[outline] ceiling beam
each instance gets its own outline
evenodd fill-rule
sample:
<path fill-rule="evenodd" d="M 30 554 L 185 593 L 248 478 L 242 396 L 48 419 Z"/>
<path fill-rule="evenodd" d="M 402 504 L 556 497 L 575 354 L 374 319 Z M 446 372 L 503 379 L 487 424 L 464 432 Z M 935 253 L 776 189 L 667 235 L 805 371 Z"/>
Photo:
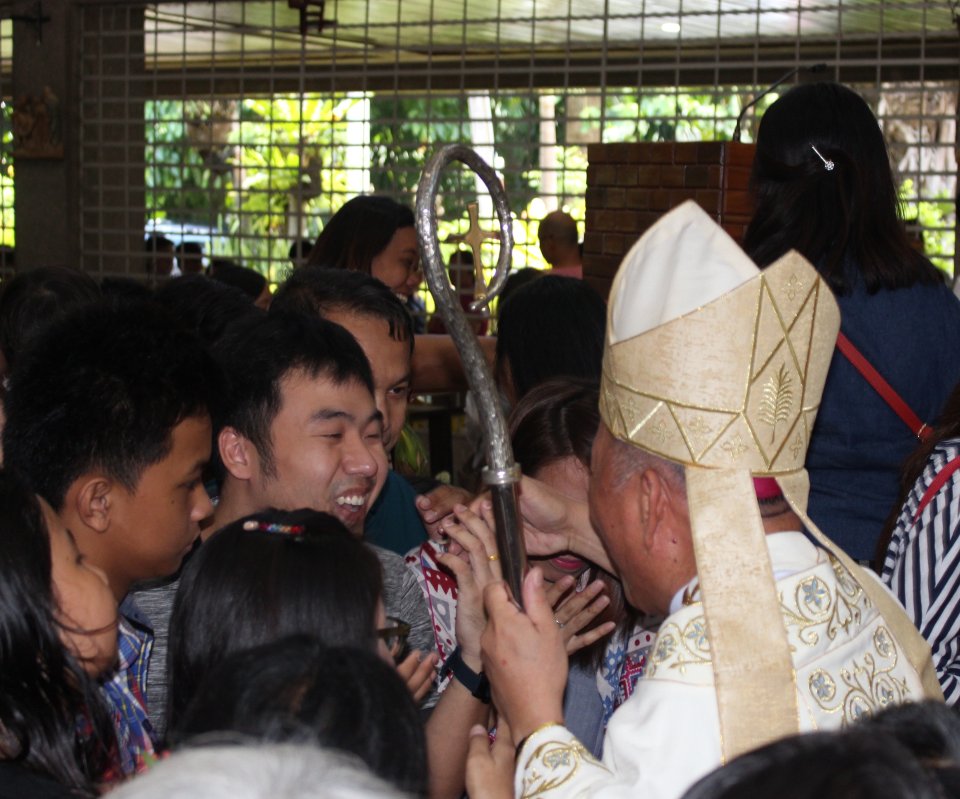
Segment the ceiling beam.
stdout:
<path fill-rule="evenodd" d="M 516 90 L 542 88 L 650 87 L 663 86 L 748 86 L 769 84 L 795 65 L 825 62 L 828 66 L 827 77 L 846 83 L 875 83 L 919 81 L 955 81 L 960 73 L 960 51 L 955 34 L 917 38 L 814 39 L 765 41 L 685 42 L 682 48 L 650 45 L 631 51 L 592 51 L 530 54 L 448 53 L 405 51 L 398 61 L 395 51 L 378 51 L 356 54 L 337 52 L 335 61 L 310 54 L 310 60 L 301 66 L 298 51 L 265 53 L 246 52 L 242 61 L 230 62 L 229 54 L 218 53 L 215 64 L 203 59 L 185 63 L 182 55 L 166 64 L 162 59 L 145 74 L 154 96 L 172 98 L 297 93 L 303 85 L 310 92 L 464 90 Z"/>

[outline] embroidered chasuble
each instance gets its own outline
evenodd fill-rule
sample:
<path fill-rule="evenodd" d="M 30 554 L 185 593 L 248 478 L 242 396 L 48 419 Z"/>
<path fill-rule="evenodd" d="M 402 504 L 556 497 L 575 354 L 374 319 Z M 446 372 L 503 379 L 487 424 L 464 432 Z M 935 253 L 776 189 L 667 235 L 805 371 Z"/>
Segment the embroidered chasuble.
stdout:
<path fill-rule="evenodd" d="M 519 755 L 515 782 L 516 796 L 524 798 L 542 796 L 557 798 L 596 796 L 613 799 L 674 799 L 722 762 L 720 731 L 709 640 L 702 605 L 693 591 L 694 601 L 671 614 L 663 623 L 653 645 L 647 673 L 639 680 L 632 696 L 614 713 L 607 729 L 602 763 L 594 759 L 563 726 L 549 727 L 530 736 Z M 889 705 L 924 697 L 921 682 L 886 623 L 862 589 L 860 580 L 877 580 L 865 570 L 855 577 L 828 552 L 815 547 L 800 533 L 777 533 L 766 537 L 774 572 L 790 574 L 776 581 L 777 595 L 795 669 L 799 730 L 836 729 Z M 763 707 L 753 709 L 762 724 Z"/>
<path fill-rule="evenodd" d="M 611 435 L 622 443 L 683 467 L 696 577 L 686 588 L 690 604 L 675 600 L 651 648 L 647 671 L 608 724 L 602 763 L 592 758 L 562 725 L 550 726 L 531 735 L 519 754 L 515 779 L 517 796 L 675 799 L 707 772 L 742 753 L 801 731 L 839 728 L 888 705 L 930 697 L 942 699 L 926 645 L 888 590 L 833 545 L 805 515 L 809 485 L 803 462 L 841 321 L 836 301 L 814 267 L 792 251 L 761 271 L 695 203 L 685 203 L 664 216 L 640 238 L 624 259 L 611 287 L 600 399 L 600 417 Z M 788 505 L 805 531 L 766 534 L 758 503 L 758 480 Z"/>

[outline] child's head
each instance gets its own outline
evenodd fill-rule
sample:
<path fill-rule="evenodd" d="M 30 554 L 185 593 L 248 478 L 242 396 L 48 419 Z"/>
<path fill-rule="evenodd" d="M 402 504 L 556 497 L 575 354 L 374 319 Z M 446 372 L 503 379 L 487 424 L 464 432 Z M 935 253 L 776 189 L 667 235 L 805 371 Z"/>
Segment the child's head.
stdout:
<path fill-rule="evenodd" d="M 29 489 L 7 471 L 0 471 L 0 529 L 3 538 L 0 548 L 0 727 L 4 732 L 3 748 L 8 752 L 20 752 L 28 766 L 65 785 L 86 789 L 98 775 L 112 735 L 94 686 L 88 675 L 95 676 L 113 664 L 117 651 L 117 606 L 103 575 L 80 558 L 68 532 L 54 515 L 45 509 Z M 77 720 L 83 714 L 89 718 L 96 736 L 85 744 L 77 739 Z"/>
<path fill-rule="evenodd" d="M 111 791 L 111 799 L 169 799 L 173 797 L 202 797 L 206 799 L 353 799 L 409 799 L 408 795 L 400 792 L 372 774 L 369 769 L 355 758 L 311 745 L 242 743 L 191 748 L 180 751 L 152 767 L 148 772 Z"/>
<path fill-rule="evenodd" d="M 50 503 L 68 525 L 84 555 L 107 574 L 116 597 L 122 597 L 133 582 L 166 576 L 176 571 L 199 532 L 199 522 L 213 511 L 201 481 L 201 471 L 209 458 L 212 436 L 210 414 L 222 390 L 216 367 L 196 337 L 180 328 L 167 314 L 150 302 L 103 303 L 86 306 L 49 328 L 23 356 L 9 385 L 3 441 L 6 465 L 24 477 L 30 487 Z"/>
<path fill-rule="evenodd" d="M 375 653 L 353 647 L 327 647 L 314 637 L 297 634 L 230 655 L 204 677 L 178 729 L 170 731 L 176 745 L 202 735 L 208 739 L 233 733 L 265 742 L 309 742 L 325 748 L 344 750 L 360 757 L 374 773 L 411 795 L 426 794 L 426 755 L 423 726 L 418 709 L 406 685 L 393 668 Z"/>
<path fill-rule="evenodd" d="M 286 635 L 311 634 L 329 646 L 357 646 L 375 652 L 378 648 L 377 628 L 383 625 L 381 566 L 375 553 L 348 532 L 334 516 L 311 510 L 285 511 L 269 510 L 237 521 L 220 530 L 202 546 L 184 569 L 171 618 L 169 665 L 171 680 L 169 722 L 172 729 L 178 724 L 201 679 L 230 653 L 273 641 Z"/>

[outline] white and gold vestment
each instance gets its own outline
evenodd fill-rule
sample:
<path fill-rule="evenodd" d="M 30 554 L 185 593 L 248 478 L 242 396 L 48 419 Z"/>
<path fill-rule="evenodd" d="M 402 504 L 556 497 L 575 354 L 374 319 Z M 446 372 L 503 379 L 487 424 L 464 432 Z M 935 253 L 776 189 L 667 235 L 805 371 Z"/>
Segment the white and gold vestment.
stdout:
<path fill-rule="evenodd" d="M 638 682 L 633 695 L 613 715 L 605 736 L 603 763 L 596 761 L 565 728 L 553 725 L 530 736 L 517 759 L 516 796 L 525 798 L 537 796 L 674 799 L 723 761 L 717 701 L 706 621 L 694 582 L 688 588 L 694 599 L 665 618 L 653 647 L 647 674 Z M 876 580 L 863 571 L 857 579 L 829 553 L 812 545 L 802 534 L 785 532 L 766 537 L 774 573 L 787 573 L 775 585 L 795 670 L 799 730 L 834 729 L 888 705 L 923 696 L 921 681 L 878 611 L 857 580 Z M 749 657 L 744 661 L 745 677 L 749 681 Z M 748 708 L 753 713 L 762 718 L 764 708 Z"/>
<path fill-rule="evenodd" d="M 673 210 L 647 231 L 626 256 L 611 287 L 600 399 L 602 422 L 617 440 L 683 466 L 696 571 L 692 604 L 672 608 L 654 643 L 650 669 L 608 724 L 603 764 L 593 760 L 559 724 L 536 732 L 524 744 L 517 763 L 516 795 L 570 797 L 593 795 L 672 799 L 712 768 L 758 746 L 801 731 L 842 727 L 860 714 L 908 699 L 941 696 L 927 646 L 888 591 L 832 544 L 805 515 L 809 484 L 803 463 L 840 324 L 838 304 L 814 267 L 792 251 L 761 272 L 718 225 L 691 201 Z M 773 482 L 808 533 L 766 533 L 754 490 L 756 477 Z"/>

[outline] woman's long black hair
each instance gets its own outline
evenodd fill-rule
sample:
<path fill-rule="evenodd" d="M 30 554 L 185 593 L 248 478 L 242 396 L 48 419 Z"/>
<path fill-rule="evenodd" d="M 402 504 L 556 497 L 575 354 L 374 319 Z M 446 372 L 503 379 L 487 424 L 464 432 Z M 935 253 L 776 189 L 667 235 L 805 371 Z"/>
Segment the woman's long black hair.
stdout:
<path fill-rule="evenodd" d="M 167 719 L 170 730 L 176 730 L 202 678 L 231 653 L 268 643 L 285 635 L 311 634 L 328 646 L 353 646 L 376 650 L 375 622 L 377 605 L 382 595 L 382 570 L 376 554 L 348 532 L 339 520 L 328 514 L 305 509 L 296 511 L 269 510 L 238 520 L 211 536 L 184 568 L 171 616 L 168 661 L 170 688 Z"/>
<path fill-rule="evenodd" d="M 311 635 L 294 635 L 231 654 L 204 677 L 171 740 L 174 746 L 230 739 L 230 733 L 267 742 L 300 742 L 347 751 L 359 756 L 373 772 L 413 797 L 427 794 L 427 765 L 425 735 L 419 709 L 397 671 L 374 652 L 356 647 L 327 647 Z"/>
<path fill-rule="evenodd" d="M 878 122 L 866 102 L 856 93 L 840 84 L 826 82 L 798 85 L 768 107 L 760 123 L 751 180 L 755 212 L 745 234 L 744 249 L 760 268 L 769 265 L 793 248 L 814 264 L 834 291 L 843 295 L 860 281 L 869 293 L 943 281 L 937 270 L 911 243 L 900 217 L 899 201 L 884 140 Z"/>
<path fill-rule="evenodd" d="M 42 512 L 36 496 L 10 473 L 0 470 L 0 655 L 0 746 L 4 759 L 16 762 L 86 796 L 96 796 L 95 784 L 106 771 L 116 743 L 113 727 L 96 685 L 62 645 L 51 576 L 52 563 L 50 543 Z"/>
<path fill-rule="evenodd" d="M 397 230 L 408 227 L 414 227 L 415 222 L 412 210 L 388 197 L 376 195 L 359 195 L 346 202 L 326 224 L 309 254 L 306 264 L 334 268 L 350 269 L 370 274 L 373 259 L 387 247 Z"/>

